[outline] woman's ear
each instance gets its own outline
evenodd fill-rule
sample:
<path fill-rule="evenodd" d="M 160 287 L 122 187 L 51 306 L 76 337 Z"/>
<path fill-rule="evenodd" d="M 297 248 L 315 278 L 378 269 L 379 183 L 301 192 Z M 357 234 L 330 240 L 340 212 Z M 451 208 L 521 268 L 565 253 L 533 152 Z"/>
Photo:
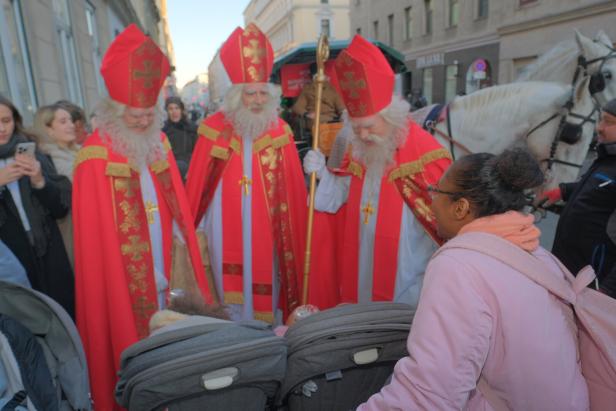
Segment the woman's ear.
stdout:
<path fill-rule="evenodd" d="M 466 218 L 470 213 L 471 212 L 470 208 L 470 204 L 468 200 L 465 198 L 461 198 L 457 200 L 456 200 L 453 205 L 454 209 L 454 215 L 457 220 L 462 220 Z"/>

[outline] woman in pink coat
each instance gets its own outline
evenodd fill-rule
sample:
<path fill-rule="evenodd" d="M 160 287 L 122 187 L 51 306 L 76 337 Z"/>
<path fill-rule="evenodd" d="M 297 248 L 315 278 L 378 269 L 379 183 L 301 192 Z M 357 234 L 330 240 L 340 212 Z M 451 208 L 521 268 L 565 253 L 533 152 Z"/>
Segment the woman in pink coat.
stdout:
<path fill-rule="evenodd" d="M 581 372 L 577 351 L 576 329 L 571 309 L 534 282 L 497 259 L 475 251 L 460 249 L 447 249 L 433 258 L 427 268 L 422 292 L 407 344 L 409 355 L 397 362 L 391 382 L 357 409 L 362 410 L 501 410 L 548 411 L 587 410 L 589 406 L 587 387 Z M 547 251 L 539 246 L 539 231 L 533 224 L 533 218 L 520 212 L 527 203 L 524 191 L 542 184 L 543 175 L 536 161 L 525 151 L 516 148 L 496 156 L 485 153 L 470 155 L 455 162 L 442 178 L 438 186 L 429 188 L 433 193 L 433 207 L 438 223 L 439 234 L 446 239 L 478 231 L 496 235 L 531 253 L 544 263 L 545 275 L 563 276 Z"/>

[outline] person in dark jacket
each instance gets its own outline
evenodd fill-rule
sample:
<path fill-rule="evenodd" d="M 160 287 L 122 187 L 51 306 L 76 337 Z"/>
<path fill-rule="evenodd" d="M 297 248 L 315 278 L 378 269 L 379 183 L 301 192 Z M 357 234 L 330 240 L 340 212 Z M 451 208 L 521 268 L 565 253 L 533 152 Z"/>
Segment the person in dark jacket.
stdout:
<path fill-rule="evenodd" d="M 197 138 L 197 126 L 187 118 L 184 104 L 179 97 L 173 96 L 167 98 L 165 102 L 165 107 L 168 117 L 163 126 L 163 131 L 168 137 L 182 178 L 185 179 L 192 154 Z"/>
<path fill-rule="evenodd" d="M 17 258 L 25 269 L 32 287 L 56 300 L 70 315 L 74 317 L 74 278 L 61 235 L 55 220 L 66 216 L 70 209 L 71 199 L 71 183 L 67 178 L 58 174 L 49 158 L 37 150 L 33 155 L 16 153 L 17 144 L 31 142 L 23 130 L 21 115 L 11 101 L 0 95 L 0 238 Z"/>
<path fill-rule="evenodd" d="M 575 274 L 586 265 L 591 265 L 597 273 L 599 289 L 616 299 L 616 98 L 607 103 L 604 107 L 597 127 L 598 141 L 597 149 L 598 157 L 579 181 L 571 183 L 562 183 L 559 187 L 544 194 L 551 204 L 561 199 L 567 203 L 561 214 L 558 224 L 552 252 L 562 261 L 567 268 Z"/>

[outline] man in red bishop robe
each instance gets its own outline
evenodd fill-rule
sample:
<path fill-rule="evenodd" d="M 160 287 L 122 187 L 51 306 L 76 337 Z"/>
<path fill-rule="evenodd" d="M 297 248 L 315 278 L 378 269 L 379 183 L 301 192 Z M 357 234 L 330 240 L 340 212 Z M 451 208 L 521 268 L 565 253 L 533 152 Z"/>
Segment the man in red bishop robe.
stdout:
<path fill-rule="evenodd" d="M 436 185 L 451 162 L 450 154 L 429 134 L 409 119 L 409 103 L 394 95 L 394 74 L 389 64 L 379 49 L 357 34 L 347 49 L 336 58 L 335 69 L 343 99 L 348 111 L 343 130 L 350 133 L 350 142 L 345 159 L 339 169 L 327 170 L 323 155 L 317 151 L 310 151 L 303 160 L 306 173 L 315 172 L 320 179 L 315 199 L 315 208 L 324 214 L 315 217 L 315 225 L 329 223 L 333 227 L 327 236 L 316 234 L 327 232 L 321 227 L 316 227 L 312 247 L 314 261 L 309 288 L 309 301 L 323 310 L 341 302 L 395 301 L 417 306 L 425 268 L 430 257 L 442 241 L 437 236 L 428 185 Z"/>
<path fill-rule="evenodd" d="M 113 400 L 120 355 L 125 348 L 148 335 L 148 323 L 153 313 L 165 306 L 170 285 L 187 291 L 200 292 L 206 301 L 210 298 L 190 211 L 181 180 L 168 140 L 161 132 L 161 111 L 156 105 L 160 89 L 169 71 L 168 61 L 156 44 L 134 25 L 130 25 L 110 46 L 103 60 L 101 69 L 110 97 L 100 103 L 96 111 L 98 129 L 89 137 L 76 158 L 73 187 L 73 206 L 77 324 L 86 354 L 94 403 L 97 410 L 121 409 Z M 186 279 L 185 285 L 171 275 L 173 265 L 183 265 L 179 260 L 172 261 L 172 246 L 184 249 Z"/>
<path fill-rule="evenodd" d="M 225 96 L 221 110 L 205 119 L 198 128 L 199 137 L 192 158 L 187 178 L 187 193 L 199 235 L 203 232 L 207 239 L 209 259 L 219 298 L 227 306 L 232 320 L 255 319 L 278 324 L 299 304 L 305 236 L 306 198 L 305 182 L 291 129 L 277 114 L 280 97 L 279 87 L 267 82 L 273 67 L 273 52 L 269 40 L 254 24 L 249 24 L 244 30 L 237 28 L 222 46 L 219 53 L 220 71 L 232 84 Z"/>

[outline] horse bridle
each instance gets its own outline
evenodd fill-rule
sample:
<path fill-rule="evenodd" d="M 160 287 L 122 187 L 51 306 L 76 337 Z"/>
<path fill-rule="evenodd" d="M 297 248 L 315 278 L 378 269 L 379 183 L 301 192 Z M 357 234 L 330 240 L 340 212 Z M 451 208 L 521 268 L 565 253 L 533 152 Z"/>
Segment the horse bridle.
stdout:
<path fill-rule="evenodd" d="M 535 131 L 547 124 L 556 118 L 560 117 L 559 125 L 553 141 L 551 145 L 549 158 L 540 161 L 548 163 L 547 171 L 551 171 L 553 163 L 579 168 L 583 165 L 557 159 L 555 156 L 558 145 L 562 140 L 562 136 L 566 127 L 571 127 L 576 128 L 580 134 L 584 125 L 589 122 L 594 124 L 597 121 L 594 119 L 595 113 L 600 112 L 601 106 L 594 95 L 601 92 L 605 89 L 606 81 L 605 75 L 602 72 L 603 66 L 609 59 L 616 58 L 616 50 L 610 46 L 602 43 L 605 46 L 611 51 L 604 56 L 588 60 L 582 55 L 578 56 L 578 63 L 572 81 L 572 90 L 567 102 L 564 103 L 559 112 L 554 114 L 530 130 L 526 135 L 526 140 Z M 590 76 L 589 85 L 588 85 L 593 103 L 593 108 L 591 112 L 585 116 L 572 111 L 574 103 L 575 86 L 579 77 L 583 73 L 584 77 Z M 597 62 L 601 62 L 597 72 L 593 74 L 588 74 L 588 66 Z M 581 123 L 574 124 L 567 121 L 568 117 L 572 117 L 583 120 Z"/>

